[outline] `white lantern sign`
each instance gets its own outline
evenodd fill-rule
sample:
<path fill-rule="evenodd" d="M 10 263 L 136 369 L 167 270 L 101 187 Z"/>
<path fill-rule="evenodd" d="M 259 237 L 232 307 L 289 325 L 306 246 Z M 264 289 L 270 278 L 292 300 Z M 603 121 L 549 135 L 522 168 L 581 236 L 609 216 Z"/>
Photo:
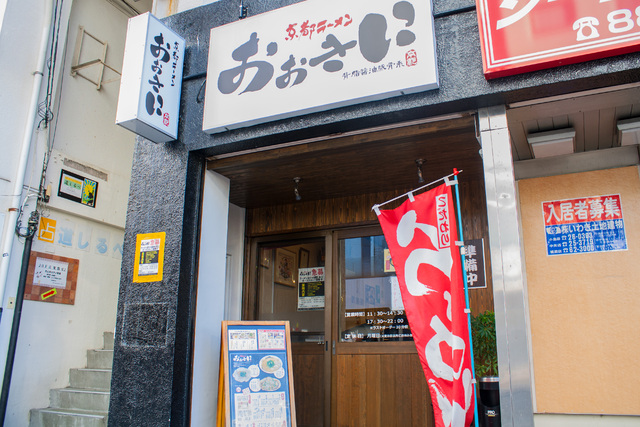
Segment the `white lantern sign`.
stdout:
<path fill-rule="evenodd" d="M 177 139 L 179 109 L 185 47 L 185 40 L 149 13 L 145 13 L 129 20 L 125 48 L 125 52 L 116 119 L 117 124 L 156 143 L 168 142 Z"/>

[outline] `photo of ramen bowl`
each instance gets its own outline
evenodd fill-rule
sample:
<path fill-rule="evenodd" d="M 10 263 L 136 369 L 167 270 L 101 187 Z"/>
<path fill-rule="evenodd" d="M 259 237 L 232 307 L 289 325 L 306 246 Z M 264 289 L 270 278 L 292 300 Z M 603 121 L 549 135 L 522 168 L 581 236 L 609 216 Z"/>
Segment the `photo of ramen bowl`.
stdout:
<path fill-rule="evenodd" d="M 259 364 L 261 370 L 267 373 L 273 374 L 281 368 L 282 368 L 283 364 L 282 360 L 278 357 L 274 355 L 270 355 L 262 358 Z"/>

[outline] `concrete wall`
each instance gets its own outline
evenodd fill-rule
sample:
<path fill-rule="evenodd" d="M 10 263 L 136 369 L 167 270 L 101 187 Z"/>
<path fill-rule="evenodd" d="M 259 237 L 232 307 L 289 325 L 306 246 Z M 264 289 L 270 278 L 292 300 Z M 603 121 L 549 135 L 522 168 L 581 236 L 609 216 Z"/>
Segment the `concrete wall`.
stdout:
<path fill-rule="evenodd" d="M 5 425 L 27 425 L 30 408 L 49 406 L 49 389 L 68 386 L 69 368 L 86 367 L 86 349 L 102 347 L 102 332 L 114 330 L 124 228 L 134 141 L 134 135 L 114 125 L 119 81 L 104 85 L 100 91 L 91 83 L 79 77 L 69 76 L 79 24 L 96 37 L 108 43 L 107 64 L 121 70 L 127 21 L 127 17 L 105 1 L 67 1 L 62 16 L 57 68 L 62 71 L 56 77 L 53 109 L 56 115 L 48 130 L 36 134 L 27 170 L 25 184 L 37 190 L 47 138 L 56 135 L 46 181 L 52 186 L 52 197 L 43 214 L 57 223 L 54 244 L 35 239 L 33 250 L 51 253 L 79 260 L 79 274 L 74 305 L 29 301 L 24 302 L 12 382 Z M 3 130 L 0 160 L 0 212 L 5 213 L 9 207 L 9 195 L 14 184 L 19 147 L 24 130 L 43 17 L 43 0 L 26 0 L 18 2 L 0 2 L 0 57 L 5 58 L 0 69 L 0 126 Z M 95 180 L 99 183 L 96 208 L 92 208 L 57 196 L 61 168 Z M 6 298 L 15 297 L 22 253 L 22 243 L 16 239 L 13 246 Z M 13 311 L 4 309 L 0 326 L 0 357 L 4 363 Z M 81 62 L 90 59 L 101 46 L 86 39 Z M 4 232 L 12 232 L 14 224 L 6 223 Z M 88 76 L 95 76 L 97 69 L 87 69 Z M 105 80 L 116 76 L 112 72 L 105 72 Z M 48 78 L 45 71 L 43 86 Z"/>

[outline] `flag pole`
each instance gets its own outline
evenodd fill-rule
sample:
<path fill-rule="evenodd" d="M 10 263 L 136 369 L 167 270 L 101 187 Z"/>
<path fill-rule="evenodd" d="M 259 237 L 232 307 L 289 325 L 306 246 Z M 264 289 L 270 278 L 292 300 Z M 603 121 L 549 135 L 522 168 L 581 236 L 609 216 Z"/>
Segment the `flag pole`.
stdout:
<path fill-rule="evenodd" d="M 468 324 L 469 343 L 470 347 L 471 366 L 474 390 L 474 413 L 475 427 L 479 427 L 479 423 L 477 387 L 474 362 L 473 343 L 471 328 L 471 313 L 469 305 L 468 282 L 465 261 L 465 251 L 463 246 L 462 246 L 460 250 L 462 273 L 463 271 L 465 297 L 466 309 Z M 464 245 L 460 200 L 457 176 L 460 172 L 454 167 L 452 176 L 456 178 L 452 181 L 450 181 L 445 177 L 446 184 L 455 186 L 456 200 L 456 208 L 458 227 L 458 233 L 461 244 Z"/>
<path fill-rule="evenodd" d="M 411 198 L 412 194 L 417 192 L 441 181 L 449 182 L 449 178 L 456 175 L 463 170 L 458 171 L 454 169 L 455 173 L 450 174 L 444 177 L 438 179 L 415 189 L 398 196 L 379 204 L 375 204 L 372 209 L 377 215 L 381 214 L 379 208 L 382 206 L 405 197 Z"/>

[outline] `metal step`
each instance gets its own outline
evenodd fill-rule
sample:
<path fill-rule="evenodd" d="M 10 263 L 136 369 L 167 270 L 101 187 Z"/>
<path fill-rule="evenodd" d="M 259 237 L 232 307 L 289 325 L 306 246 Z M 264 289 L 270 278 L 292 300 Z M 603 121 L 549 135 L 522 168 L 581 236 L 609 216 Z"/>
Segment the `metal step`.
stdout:
<path fill-rule="evenodd" d="M 75 409 L 95 411 L 108 412 L 110 392 L 108 391 L 91 390 L 72 388 L 67 388 L 50 390 L 50 406 L 54 408 Z"/>
<path fill-rule="evenodd" d="M 92 369 L 87 368 L 83 369 L 70 369 L 70 387 L 75 388 L 91 390 L 102 390 L 106 391 L 110 389 L 111 371 L 110 369 Z"/>
<path fill-rule="evenodd" d="M 111 369 L 113 361 L 113 350 L 87 350 L 87 368 L 100 369 Z"/>
<path fill-rule="evenodd" d="M 108 416 L 107 412 L 86 411 L 65 409 L 49 408 L 44 409 L 32 409 L 30 412 L 30 420 L 29 427 L 103 427 L 107 426 L 107 420 Z"/>

